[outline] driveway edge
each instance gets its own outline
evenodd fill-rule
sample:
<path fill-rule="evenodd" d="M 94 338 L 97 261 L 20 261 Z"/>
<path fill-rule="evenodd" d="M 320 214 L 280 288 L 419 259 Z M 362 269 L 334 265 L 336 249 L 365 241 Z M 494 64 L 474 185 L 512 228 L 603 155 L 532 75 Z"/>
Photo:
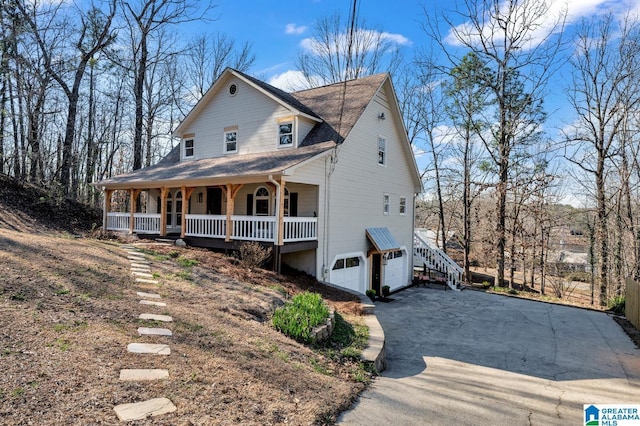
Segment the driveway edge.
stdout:
<path fill-rule="evenodd" d="M 386 368 L 386 356 L 385 337 L 384 332 L 375 314 L 375 304 L 367 303 L 363 299 L 362 303 L 365 316 L 365 323 L 369 330 L 369 336 L 368 345 L 362 352 L 361 357 L 363 361 L 372 362 L 379 373 Z"/>

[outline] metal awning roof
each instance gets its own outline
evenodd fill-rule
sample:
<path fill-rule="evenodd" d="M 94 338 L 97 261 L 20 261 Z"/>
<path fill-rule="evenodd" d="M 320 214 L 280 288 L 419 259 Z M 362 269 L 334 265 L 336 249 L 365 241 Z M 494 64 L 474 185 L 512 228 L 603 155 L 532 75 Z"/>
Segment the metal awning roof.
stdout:
<path fill-rule="evenodd" d="M 367 228 L 366 231 L 367 238 L 368 238 L 378 252 L 383 253 L 391 251 L 399 250 L 400 246 L 390 232 L 385 226 L 381 228 Z"/>

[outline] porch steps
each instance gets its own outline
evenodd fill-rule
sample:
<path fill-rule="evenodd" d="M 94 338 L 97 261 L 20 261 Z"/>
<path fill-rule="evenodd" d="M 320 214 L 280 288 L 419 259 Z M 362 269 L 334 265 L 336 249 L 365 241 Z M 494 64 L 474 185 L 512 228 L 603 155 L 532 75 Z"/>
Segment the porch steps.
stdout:
<path fill-rule="evenodd" d="M 413 251 L 414 265 L 418 262 L 427 268 L 438 272 L 444 275 L 446 285 L 453 290 L 457 291 L 461 290 L 463 274 L 463 269 L 458 264 L 439 248 L 427 240 L 419 231 L 414 232 L 414 246 Z"/>
<path fill-rule="evenodd" d="M 163 397 L 143 401 L 121 404 L 114 406 L 115 414 L 120 421 L 124 422 L 140 420 L 175 412 L 177 408 L 170 399 Z M 130 246 L 126 246 L 127 256 L 131 263 L 131 273 L 136 279 L 136 283 L 158 284 L 157 280 L 147 279 L 153 277 L 150 267 L 145 255 L 139 252 Z M 169 370 L 160 368 L 144 369 L 134 368 L 120 369 L 119 380 L 125 382 L 141 382 L 163 380 L 169 380 Z M 150 343 L 128 343 L 126 352 L 138 354 L 162 355 L 167 356 L 171 354 L 170 346 L 166 344 Z M 166 302 L 160 302 L 162 295 L 155 293 L 137 291 L 136 295 L 142 298 L 139 304 L 155 306 L 166 306 Z M 167 328 L 140 327 L 136 330 L 142 336 L 166 336 L 170 337 L 174 334 Z M 173 318 L 168 315 L 162 315 L 147 313 L 141 313 L 137 319 L 151 321 L 172 322 Z"/>

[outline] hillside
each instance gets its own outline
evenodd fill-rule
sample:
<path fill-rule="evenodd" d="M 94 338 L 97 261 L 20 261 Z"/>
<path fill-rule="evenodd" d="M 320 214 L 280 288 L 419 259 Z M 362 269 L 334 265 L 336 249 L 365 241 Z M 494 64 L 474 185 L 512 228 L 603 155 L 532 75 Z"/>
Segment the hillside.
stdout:
<path fill-rule="evenodd" d="M 363 343 L 359 301 L 350 294 L 326 288 L 305 275 L 283 276 L 261 270 L 249 271 L 239 268 L 232 259 L 208 251 L 128 241 L 147 257 L 158 284 L 135 282 L 122 240 L 101 241 L 74 235 L 91 229 L 92 212 L 81 212 L 81 206 L 71 203 L 57 207 L 34 187 L 8 184 L 4 178 L 0 199 L 0 368 L 0 424 L 116 424 L 115 405 L 162 397 L 170 398 L 177 408 L 177 412 L 134 424 L 250 424 L 331 424 L 365 387 L 371 376 L 356 356 Z M 338 311 L 337 336 L 324 346 L 310 347 L 287 338 L 270 326 L 269 317 L 276 307 L 282 305 L 290 295 L 308 289 L 322 292 L 324 299 Z M 138 291 L 158 293 L 168 304 L 152 313 L 172 316 L 172 337 L 139 336 L 138 327 L 168 327 L 160 322 L 138 319 L 139 314 L 154 307 L 141 307 Z M 160 368 L 169 370 L 169 379 L 152 382 L 120 382 L 119 370 L 133 368 Z M 128 343 L 169 343 L 172 353 L 165 357 L 128 353 Z M 43 214 L 45 207 L 53 210 L 50 215 Z"/>
<path fill-rule="evenodd" d="M 0 174 L 0 227 L 25 232 L 38 232 L 46 230 L 53 231 L 62 231 L 70 233 L 77 233 L 86 232 L 102 223 L 102 213 L 100 209 L 91 208 L 76 201 L 67 199 L 58 201 L 44 189 L 28 183 L 21 182 L 4 174 Z"/>

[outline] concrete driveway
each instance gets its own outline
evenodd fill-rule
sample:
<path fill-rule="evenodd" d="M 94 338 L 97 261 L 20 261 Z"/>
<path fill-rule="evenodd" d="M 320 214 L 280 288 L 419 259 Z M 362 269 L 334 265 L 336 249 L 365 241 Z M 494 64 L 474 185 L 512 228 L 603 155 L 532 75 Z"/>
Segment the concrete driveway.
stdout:
<path fill-rule="evenodd" d="M 396 300 L 390 303 L 376 303 L 376 314 L 385 332 L 387 349 L 387 368 L 352 408 L 339 418 L 338 425 L 584 425 L 583 404 L 640 404 L 640 352 L 616 322 L 604 313 L 513 298 L 469 290 L 458 292 L 429 288 L 411 288 L 391 296 Z"/>

